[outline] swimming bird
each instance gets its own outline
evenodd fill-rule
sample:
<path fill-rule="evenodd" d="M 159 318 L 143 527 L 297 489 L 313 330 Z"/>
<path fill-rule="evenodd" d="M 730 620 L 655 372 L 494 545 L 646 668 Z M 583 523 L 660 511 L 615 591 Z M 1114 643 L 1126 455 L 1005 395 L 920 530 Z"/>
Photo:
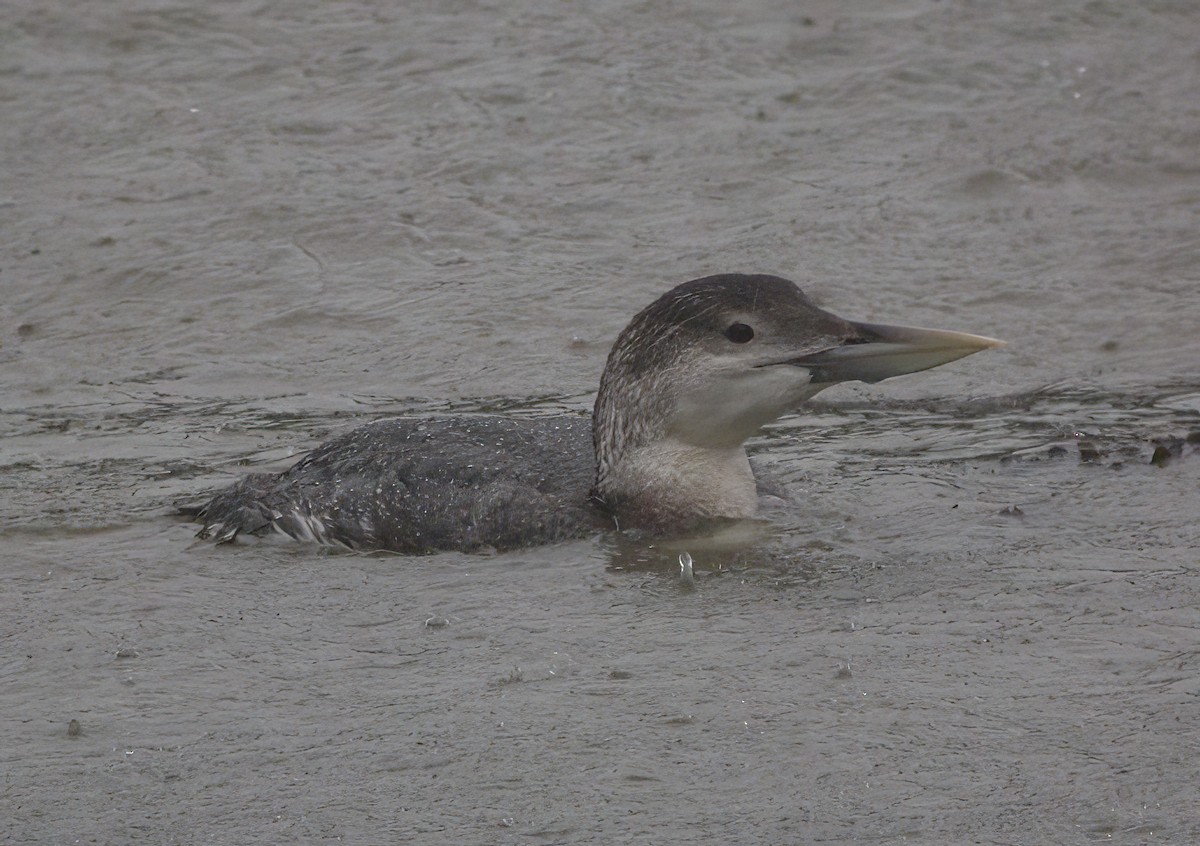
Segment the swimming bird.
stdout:
<path fill-rule="evenodd" d="M 189 512 L 204 524 L 197 536 L 227 543 L 242 535 L 275 531 L 296 539 L 353 548 L 418 553 L 446 550 L 510 549 L 586 536 L 604 528 L 637 529 L 656 534 L 685 534 L 712 522 L 753 518 L 758 511 L 759 486 L 743 445 L 750 436 L 825 388 L 843 381 L 873 382 L 930 368 L 1004 343 L 981 335 L 848 321 L 814 305 L 792 281 L 769 275 L 724 274 L 697 279 L 671 289 L 637 314 L 615 340 L 604 369 L 591 420 L 567 416 L 523 420 L 492 416 L 381 419 L 324 443 L 283 473 L 250 475 Z"/>

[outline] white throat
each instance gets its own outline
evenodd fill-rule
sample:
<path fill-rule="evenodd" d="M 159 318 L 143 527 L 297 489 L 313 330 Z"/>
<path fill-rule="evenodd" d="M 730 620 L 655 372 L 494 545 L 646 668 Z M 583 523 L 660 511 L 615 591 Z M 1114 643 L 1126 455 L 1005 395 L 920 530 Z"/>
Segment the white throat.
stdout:
<path fill-rule="evenodd" d="M 699 447 L 673 438 L 664 438 L 626 451 L 618 464 L 608 476 L 602 495 L 627 519 L 638 525 L 684 524 L 698 520 L 717 518 L 741 519 L 754 517 L 757 510 L 757 487 L 745 450 L 740 444 L 734 447 L 712 448 Z"/>

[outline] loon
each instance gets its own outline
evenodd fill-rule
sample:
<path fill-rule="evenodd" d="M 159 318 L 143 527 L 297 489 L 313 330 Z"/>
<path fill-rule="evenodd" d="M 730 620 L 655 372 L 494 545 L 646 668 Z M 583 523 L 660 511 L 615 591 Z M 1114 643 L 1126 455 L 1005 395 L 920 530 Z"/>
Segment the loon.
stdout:
<path fill-rule="evenodd" d="M 568 416 L 528 419 L 487 416 L 382 419 L 326 442 L 283 473 L 248 476 L 187 513 L 204 524 L 196 536 L 225 544 L 242 535 L 278 532 L 299 540 L 358 549 L 426 553 L 442 550 L 505 550 L 587 536 L 607 527 L 679 535 L 719 521 L 752 519 L 758 510 L 759 486 L 743 445 L 747 438 L 828 386 L 845 381 L 873 382 L 930 368 L 1004 343 L 991 338 L 963 333 L 849 321 L 816 307 L 793 282 L 771 275 L 722 274 L 679 284 L 638 313 L 619 335 L 606 361 L 591 420 Z"/>

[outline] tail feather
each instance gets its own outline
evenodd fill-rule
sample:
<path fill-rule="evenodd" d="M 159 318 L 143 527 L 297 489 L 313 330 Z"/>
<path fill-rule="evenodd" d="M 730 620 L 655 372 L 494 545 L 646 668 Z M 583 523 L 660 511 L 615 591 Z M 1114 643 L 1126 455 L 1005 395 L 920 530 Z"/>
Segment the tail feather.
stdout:
<path fill-rule="evenodd" d="M 277 478 L 268 474 L 258 474 L 246 478 L 218 494 L 202 505 L 181 506 L 178 512 L 203 524 L 195 536 L 219 544 L 231 543 L 240 534 L 257 534 L 269 529 L 281 515 L 278 511 L 270 507 L 265 500 L 270 490 L 267 484 Z"/>

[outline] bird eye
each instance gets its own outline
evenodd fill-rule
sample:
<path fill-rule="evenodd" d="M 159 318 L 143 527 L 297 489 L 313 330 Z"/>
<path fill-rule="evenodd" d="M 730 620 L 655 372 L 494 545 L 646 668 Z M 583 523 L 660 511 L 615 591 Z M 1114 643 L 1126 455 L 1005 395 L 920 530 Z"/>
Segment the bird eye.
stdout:
<path fill-rule="evenodd" d="M 737 344 L 744 344 L 753 339 L 755 333 L 752 327 L 743 323 L 733 323 L 724 332 L 725 336 L 731 341 Z"/>

